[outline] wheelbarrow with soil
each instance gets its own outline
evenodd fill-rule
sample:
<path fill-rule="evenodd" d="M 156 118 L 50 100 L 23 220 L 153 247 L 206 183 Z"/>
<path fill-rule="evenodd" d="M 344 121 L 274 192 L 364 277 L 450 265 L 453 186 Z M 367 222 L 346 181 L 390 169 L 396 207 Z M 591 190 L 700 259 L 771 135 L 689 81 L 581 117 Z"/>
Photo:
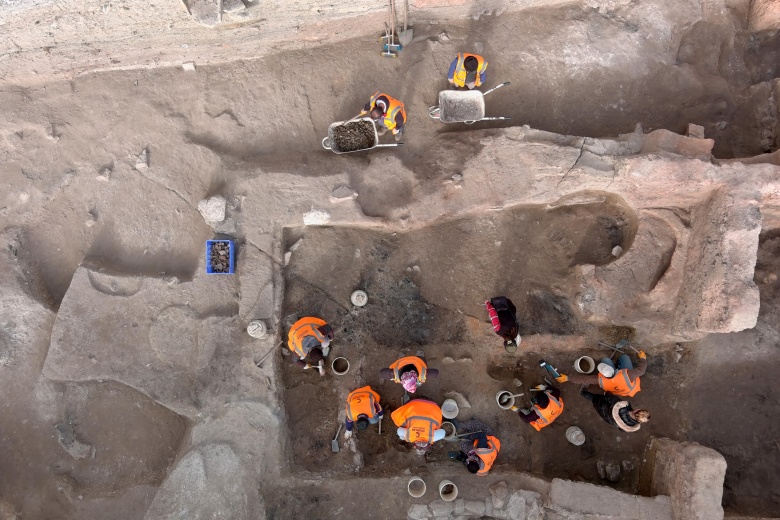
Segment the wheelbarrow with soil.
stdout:
<path fill-rule="evenodd" d="M 344 121 L 332 123 L 328 129 L 328 137 L 324 138 L 322 142 L 323 147 L 337 154 L 348 153 L 373 149 L 379 147 L 395 147 L 403 145 L 403 143 L 379 144 L 379 137 L 375 123 L 371 118 L 365 117 L 344 122 Z"/>
<path fill-rule="evenodd" d="M 478 121 L 495 120 L 510 120 L 510 117 L 486 117 L 484 97 L 496 90 L 502 87 L 510 84 L 510 82 L 506 82 L 488 90 L 484 93 L 476 90 L 463 91 L 451 90 L 447 90 L 439 92 L 439 105 L 435 106 L 429 108 L 429 116 L 434 119 L 437 119 L 444 123 L 454 123 L 461 122 L 467 124 L 472 124 Z"/>

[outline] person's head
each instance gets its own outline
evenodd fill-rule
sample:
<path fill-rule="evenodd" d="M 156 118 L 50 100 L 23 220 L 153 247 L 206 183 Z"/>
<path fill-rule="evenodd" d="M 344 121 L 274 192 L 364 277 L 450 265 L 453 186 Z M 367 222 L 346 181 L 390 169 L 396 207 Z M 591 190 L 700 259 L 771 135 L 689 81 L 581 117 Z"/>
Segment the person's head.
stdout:
<path fill-rule="evenodd" d="M 640 423 L 647 423 L 650 419 L 651 413 L 647 410 L 639 409 L 632 412 L 634 419 Z"/>
<path fill-rule="evenodd" d="M 418 375 L 415 370 L 411 370 L 401 375 L 401 383 L 405 390 L 410 393 L 415 393 L 417 389 L 418 383 Z"/>
<path fill-rule="evenodd" d="M 328 324 L 324 324 L 316 329 L 324 336 L 332 340 L 334 337 L 334 332 L 332 326 Z"/>
<path fill-rule="evenodd" d="M 472 460 L 466 462 L 465 465 L 467 469 L 470 473 L 475 474 L 479 471 L 480 468 L 478 462 Z"/>
<path fill-rule="evenodd" d="M 365 430 L 367 429 L 369 425 L 369 421 L 366 415 L 362 414 L 360 414 L 356 422 L 357 429 L 361 431 Z"/>
<path fill-rule="evenodd" d="M 542 409 L 546 408 L 549 404 L 549 398 L 545 392 L 536 392 L 536 396 L 531 400 Z"/>
<path fill-rule="evenodd" d="M 427 442 L 417 441 L 414 444 L 414 446 L 415 452 L 419 455 L 423 455 L 430 449 L 431 445 L 431 444 Z"/>
<path fill-rule="evenodd" d="M 379 106 L 375 106 L 370 112 L 371 118 L 375 119 L 379 119 L 380 118 L 384 115 L 384 111 Z"/>
<path fill-rule="evenodd" d="M 615 369 L 611 366 L 606 363 L 598 363 L 597 369 L 600 374 L 607 378 L 612 378 L 615 373 Z"/>
<path fill-rule="evenodd" d="M 472 56 L 468 56 L 464 61 L 464 68 L 469 72 L 477 70 L 478 65 L 478 61 L 476 57 Z"/>
<path fill-rule="evenodd" d="M 318 363 L 324 359 L 323 353 L 321 349 L 316 347 L 309 352 L 308 356 L 314 363 Z"/>

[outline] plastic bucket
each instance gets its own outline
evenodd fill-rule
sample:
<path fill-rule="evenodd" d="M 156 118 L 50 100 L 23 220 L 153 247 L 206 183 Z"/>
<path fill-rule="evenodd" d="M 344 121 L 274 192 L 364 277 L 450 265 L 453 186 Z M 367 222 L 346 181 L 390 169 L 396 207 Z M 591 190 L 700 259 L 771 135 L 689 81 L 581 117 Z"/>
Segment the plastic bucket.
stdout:
<path fill-rule="evenodd" d="M 593 372 L 596 367 L 595 362 L 592 357 L 586 356 L 582 356 L 577 359 L 574 364 L 574 368 L 578 373 L 585 374 L 589 374 Z"/>
<path fill-rule="evenodd" d="M 336 357 L 332 362 L 331 367 L 334 373 L 340 376 L 345 375 L 349 371 L 350 365 L 349 361 L 343 357 Z"/>
<path fill-rule="evenodd" d="M 447 419 L 452 419 L 456 418 L 459 412 L 459 409 L 456 401 L 452 399 L 447 399 L 441 404 L 441 409 L 443 417 Z"/>
<path fill-rule="evenodd" d="M 427 487 L 424 481 L 419 477 L 415 476 L 410 479 L 408 483 L 407 488 L 409 495 L 415 498 L 419 498 L 423 496 L 426 492 Z"/>
<path fill-rule="evenodd" d="M 260 320 L 253 320 L 248 324 L 247 328 L 247 332 L 250 336 L 254 338 L 259 339 L 263 338 L 267 336 L 267 328 L 264 322 Z"/>
<path fill-rule="evenodd" d="M 439 483 L 438 489 L 440 496 L 445 502 L 449 502 L 453 501 L 457 498 L 458 494 L 458 488 L 454 483 L 449 480 L 444 480 Z"/>
<path fill-rule="evenodd" d="M 366 305 L 368 301 L 368 297 L 367 293 L 361 290 L 356 290 L 350 295 L 350 300 L 352 304 L 358 307 L 362 307 Z"/>
<path fill-rule="evenodd" d="M 572 444 L 576 446 L 580 446 L 584 443 L 586 439 L 584 434 L 580 428 L 576 426 L 570 426 L 566 431 L 565 435 L 567 440 Z"/>
<path fill-rule="evenodd" d="M 447 421 L 441 422 L 441 429 L 445 430 L 445 435 L 444 440 L 451 440 L 455 438 L 456 433 L 456 429 L 453 423 Z"/>
<path fill-rule="evenodd" d="M 515 399 L 512 392 L 501 390 L 496 395 L 496 401 L 499 407 L 503 410 L 509 410 L 513 405 L 514 407 Z"/>

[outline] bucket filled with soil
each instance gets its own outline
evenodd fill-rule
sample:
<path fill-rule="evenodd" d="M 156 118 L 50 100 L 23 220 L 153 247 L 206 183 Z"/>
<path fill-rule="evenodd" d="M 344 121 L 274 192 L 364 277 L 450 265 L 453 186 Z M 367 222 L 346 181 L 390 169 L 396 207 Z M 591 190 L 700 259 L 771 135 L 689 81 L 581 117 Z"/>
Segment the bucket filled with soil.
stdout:
<path fill-rule="evenodd" d="M 232 240 L 208 240 L 206 243 L 206 270 L 207 274 L 233 274 L 235 271 L 235 257 L 234 244 Z"/>

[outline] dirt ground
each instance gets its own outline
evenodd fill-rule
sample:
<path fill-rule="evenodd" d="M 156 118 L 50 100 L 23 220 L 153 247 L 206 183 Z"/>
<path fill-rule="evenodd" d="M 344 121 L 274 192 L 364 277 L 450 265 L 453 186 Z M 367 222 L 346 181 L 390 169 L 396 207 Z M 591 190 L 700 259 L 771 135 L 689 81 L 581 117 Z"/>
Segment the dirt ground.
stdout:
<path fill-rule="evenodd" d="M 0 230 L 30 279 L 29 291 L 53 316 L 83 261 L 120 273 L 192 278 L 211 229 L 185 217 L 199 199 L 215 193 L 241 197 L 237 183 L 278 171 L 309 178 L 340 172 L 348 174 L 364 215 L 384 217 L 410 201 L 415 184 L 420 192 L 439 190 L 500 124 L 445 125 L 428 118 L 452 58 L 461 50 L 479 51 L 489 59 L 488 83 L 513 82 L 486 99 L 487 114 L 513 117 L 506 125 L 524 125 L 566 134 L 607 137 L 634 130 L 635 123 L 682 132 L 689 122 L 703 125 L 718 157 L 746 156 L 778 148 L 777 121 L 770 116 L 769 80 L 778 77 L 780 37 L 746 35 L 738 12 L 689 26 L 690 11 L 678 0 L 656 0 L 607 15 L 581 8 L 531 11 L 443 24 L 415 23 L 415 39 L 396 61 L 381 58 L 375 37 L 365 37 L 330 47 L 282 53 L 267 58 L 185 71 L 178 69 L 137 70 L 85 75 L 68 82 L 0 83 Z M 322 316 L 338 326 L 334 354 L 345 354 L 353 365 L 347 377 L 323 379 L 285 364 L 281 372 L 290 430 L 300 434 L 300 442 L 290 443 L 294 462 L 312 473 L 385 475 L 424 463 L 396 440 L 389 419 L 383 436 L 359 435 L 356 449 L 332 455 L 329 448 L 347 392 L 359 384 L 373 384 L 391 407 L 400 403 L 400 387 L 378 383 L 378 371 L 400 355 L 421 349 L 443 376 L 424 385 L 420 393 L 440 402 L 449 390 L 465 394 L 475 415 L 494 426 L 506 443 L 497 467 L 596 482 L 595 461 L 611 457 L 636 464 L 650 435 L 696 440 L 723 452 L 729 461 L 724 502 L 729 510 L 771 515 L 779 510 L 776 388 L 778 291 L 778 237 L 772 230 L 764 234 L 756 277 L 763 299 L 758 328 L 744 333 L 708 338 L 697 345 L 643 345 L 651 354 L 650 372 L 635 403 L 653 410 L 653 422 L 631 437 L 608 428 L 568 384 L 563 390 L 568 409 L 556 424 L 539 434 L 495 406 L 493 395 L 520 380 L 524 392 L 545 375 L 535 364 L 541 356 L 562 368 L 593 348 L 600 338 L 623 336 L 614 329 L 600 331 L 581 322 L 573 305 L 573 265 L 610 262 L 612 246 L 631 247 L 636 216 L 616 197 L 602 204 L 552 208 L 528 207 L 444 223 L 411 233 L 393 235 L 348 228 L 288 229 L 287 244 L 305 238 L 286 270 L 285 321 L 310 313 Z M 188 434 L 188 421 L 133 389 L 116 383 L 71 383 L 44 381 L 40 374 L 47 352 L 45 343 L 29 354 L 24 366 L 2 366 L 3 413 L 0 417 L 0 494 L 28 518 L 96 518 L 122 504 L 125 518 L 141 518 Z M 363 172 L 369 162 L 365 154 L 336 155 L 320 147 L 330 122 L 351 118 L 378 88 L 404 101 L 409 115 L 404 146 L 392 152 L 413 170 L 415 178 L 376 182 Z M 524 343 L 517 355 L 506 355 L 485 321 L 483 300 L 500 292 L 512 297 L 520 310 Z M 582 427 L 589 439 L 583 449 L 568 445 L 562 434 L 571 423 Z M 369 292 L 369 305 L 357 311 L 349 306 L 349 293 L 358 287 Z M 132 169 L 140 152 L 147 148 L 154 175 Z M 105 499 L 104 509 L 83 509 L 78 494 Z M 632 469 L 617 487 L 634 490 L 638 477 Z M 441 445 L 430 454 L 431 464 L 448 464 Z M 70 448 L 87 457 L 74 459 L 59 441 L 59 434 Z M 175 202 L 159 199 L 156 189 L 166 192 Z M 92 459 L 90 445 L 106 449 Z M 733 361 L 735 343 L 744 359 Z M 135 486 L 121 497 L 117 490 Z"/>
<path fill-rule="evenodd" d="M 607 425 L 579 394 L 580 385 L 562 384 L 565 413 L 550 427 L 538 433 L 512 413 L 499 410 L 494 399 L 500 389 L 526 393 L 518 400 L 525 402 L 531 388 L 547 376 L 537 363 L 542 358 L 568 373 L 579 354 L 599 359 L 610 352 L 597 346 L 600 339 L 613 343 L 633 333 L 629 326 L 597 327 L 581 322 L 570 301 L 576 289 L 571 278 L 572 266 L 582 262 L 609 263 L 612 246 L 630 247 L 632 218 L 619 204 L 606 204 L 546 209 L 531 206 L 429 227 L 415 232 L 393 234 L 345 228 L 310 228 L 288 231 L 288 245 L 302 239 L 286 271 L 285 321 L 289 324 L 303 315 L 319 315 L 334 325 L 337 333 L 331 355 L 349 358 L 352 370 L 345 376 L 321 376 L 288 363 L 283 365 L 284 396 L 290 431 L 293 464 L 309 472 L 344 477 L 350 475 L 389 477 L 408 469 L 421 472 L 426 465 L 450 465 L 445 453 L 456 445 L 442 441 L 423 458 L 397 439 L 391 420 L 385 420 L 381 437 L 374 426 L 356 436 L 355 450 L 346 446 L 335 456 L 330 449 L 348 392 L 367 383 L 379 392 L 388 411 L 400 406 L 403 392 L 399 385 L 379 380 L 378 371 L 399 357 L 423 349 L 430 366 L 442 372 L 419 389 L 419 394 L 441 403 L 450 391 L 460 392 L 472 406 L 461 410 L 459 420 L 475 416 L 494 427 L 503 446 L 494 471 L 528 471 L 536 475 L 588 481 L 634 493 L 640 490 L 639 472 L 645 447 L 652 436 L 695 441 L 725 452 L 729 465 L 723 503 L 728 510 L 769 515 L 778 509 L 776 444 L 772 433 L 779 406 L 770 388 L 755 385 L 764 373 L 771 388 L 773 366 L 733 365 L 731 350 L 723 351 L 716 369 L 705 365 L 709 344 L 637 345 L 648 351 L 650 361 L 641 391 L 632 401 L 635 407 L 650 409 L 653 419 L 631 436 Z M 516 301 L 524 340 L 517 354 L 507 354 L 489 326 L 483 304 L 487 296 L 504 293 Z M 777 270 L 777 237 L 763 239 L 757 279 Z M 597 461 L 621 463 L 624 471 L 620 481 L 614 485 L 598 477 Z M 571 424 L 582 428 L 588 440 L 581 448 L 568 444 L 563 433 Z M 349 293 L 357 288 L 367 291 L 370 301 L 363 309 L 349 306 Z M 777 303 L 762 284 L 762 323 Z M 766 453 L 771 456 L 756 462 L 754 453 Z M 728 422 L 732 410 L 743 419 Z"/>

